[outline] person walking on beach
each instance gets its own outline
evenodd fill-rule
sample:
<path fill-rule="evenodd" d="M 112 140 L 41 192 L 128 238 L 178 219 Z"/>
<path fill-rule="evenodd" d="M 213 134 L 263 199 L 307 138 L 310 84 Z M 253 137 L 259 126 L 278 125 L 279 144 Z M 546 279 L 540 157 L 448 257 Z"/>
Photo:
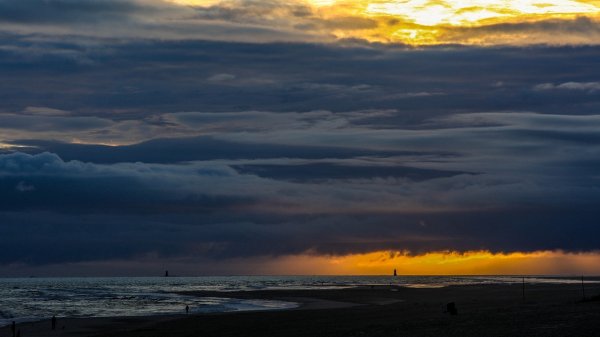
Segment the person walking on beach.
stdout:
<path fill-rule="evenodd" d="M 189 315 L 189 305 L 186 305 L 185 310 L 187 315 L 188 313 Z"/>
<path fill-rule="evenodd" d="M 55 330 L 56 328 L 56 317 L 54 314 L 51 320 L 52 330 Z"/>

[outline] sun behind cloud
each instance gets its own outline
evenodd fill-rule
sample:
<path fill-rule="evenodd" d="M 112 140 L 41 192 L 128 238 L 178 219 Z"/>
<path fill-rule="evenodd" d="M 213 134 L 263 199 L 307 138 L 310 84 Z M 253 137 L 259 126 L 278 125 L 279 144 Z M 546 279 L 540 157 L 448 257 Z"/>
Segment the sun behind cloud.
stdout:
<path fill-rule="evenodd" d="M 496 22 L 501 22 L 520 17 L 536 15 L 546 18 L 565 15 L 598 13 L 599 7 L 589 3 L 567 0 L 506 0 L 496 1 L 474 0 L 451 0 L 447 1 L 441 0 L 408 0 L 404 1 L 371 1 L 367 7 L 366 14 L 381 14 L 397 16 L 413 23 L 426 26 L 446 25 L 459 26 L 468 26 L 483 23 L 490 23 L 492 19 Z"/>
<path fill-rule="evenodd" d="M 311 11 L 311 16 L 304 13 L 299 17 L 284 11 L 270 13 L 269 20 L 278 15 L 286 16 L 273 21 L 282 30 L 281 22 L 287 22 L 292 27 L 300 27 L 317 35 L 332 35 L 339 39 L 363 39 L 371 42 L 400 43 L 415 45 L 449 44 L 479 44 L 483 45 L 496 44 L 592 44 L 600 40 L 594 29 L 585 28 L 591 26 L 596 27 L 600 11 L 600 1 L 554 0 L 501 0 L 495 1 L 475 0 L 296 0 L 292 1 L 270 2 L 266 6 L 277 7 L 303 6 Z M 222 6 L 243 12 L 246 6 L 256 6 L 257 2 L 245 0 L 170 0 L 178 4 L 197 7 Z M 538 23 L 551 21 L 543 25 Z M 582 17 L 589 21 L 581 21 Z"/>

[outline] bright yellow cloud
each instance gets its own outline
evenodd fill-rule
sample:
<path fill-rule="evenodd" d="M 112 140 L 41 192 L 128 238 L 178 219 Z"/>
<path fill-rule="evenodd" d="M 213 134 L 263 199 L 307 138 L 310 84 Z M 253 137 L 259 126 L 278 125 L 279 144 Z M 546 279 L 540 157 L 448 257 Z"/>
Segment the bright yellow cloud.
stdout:
<path fill-rule="evenodd" d="M 544 17 L 560 15 L 587 14 L 598 13 L 600 8 L 595 5 L 578 1 L 564 0 L 502 0 L 496 1 L 474 0 L 403 0 L 394 1 L 371 1 L 367 7 L 366 13 L 392 15 L 420 25 L 431 26 L 444 24 L 457 26 L 470 25 L 494 18 L 500 21 L 521 16 L 539 15 Z"/>
<path fill-rule="evenodd" d="M 272 12 L 263 21 L 265 25 L 273 25 L 275 29 L 293 29 L 297 27 L 304 27 L 302 31 L 318 35 L 339 38 L 357 38 L 373 42 L 396 43 L 404 43 L 419 45 L 454 43 L 469 44 L 531 44 L 535 43 L 556 44 L 600 44 L 599 24 L 594 20 L 600 18 L 600 1 L 554 0 L 498 0 L 494 1 L 478 0 L 305 0 L 283 1 L 279 4 L 283 7 L 292 5 L 303 6 L 310 10 L 311 15 L 295 16 L 293 11 Z M 185 5 L 204 6 L 218 5 L 239 9 L 242 13 L 245 6 L 253 6 L 258 3 L 248 0 L 170 0 L 176 3 Z M 560 24 L 535 26 L 536 21 L 567 20 L 569 25 Z M 502 24 L 517 24 L 522 26 L 516 27 L 498 27 Z M 278 2 L 269 2 L 267 6 L 278 6 Z M 578 21 L 582 16 L 592 21 Z M 256 16 L 256 12 L 249 11 L 248 16 Z M 273 18 L 279 14 L 287 17 Z"/>
<path fill-rule="evenodd" d="M 215 5 L 224 1 L 218 0 L 168 0 L 166 1 L 171 2 L 183 5 L 196 6 L 210 6 Z"/>

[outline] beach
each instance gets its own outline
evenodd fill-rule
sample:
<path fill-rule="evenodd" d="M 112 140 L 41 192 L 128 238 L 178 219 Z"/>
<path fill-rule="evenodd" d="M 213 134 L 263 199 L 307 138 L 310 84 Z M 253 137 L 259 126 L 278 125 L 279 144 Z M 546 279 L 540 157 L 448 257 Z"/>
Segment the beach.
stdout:
<path fill-rule="evenodd" d="M 296 309 L 252 312 L 197 314 L 183 315 L 104 318 L 58 319 L 57 330 L 52 331 L 50 321 L 18 324 L 22 337 L 55 336 L 93 336 L 97 337 L 120 336 L 132 337 L 199 336 L 340 336 L 551 336 L 597 336 L 600 329 L 600 284 L 586 284 L 586 299 L 584 302 L 581 284 L 525 284 L 525 299 L 521 284 L 505 284 L 500 285 L 470 285 L 435 288 L 410 288 L 384 285 L 333 289 L 235 291 L 231 292 L 211 291 L 186 292 L 186 295 L 206 297 L 227 297 L 243 299 L 263 299 L 295 302 L 299 304 Z M 449 302 L 454 302 L 459 313 L 453 316 L 445 311 Z M 0 329 L 0 337 L 11 335 L 9 326 Z"/>

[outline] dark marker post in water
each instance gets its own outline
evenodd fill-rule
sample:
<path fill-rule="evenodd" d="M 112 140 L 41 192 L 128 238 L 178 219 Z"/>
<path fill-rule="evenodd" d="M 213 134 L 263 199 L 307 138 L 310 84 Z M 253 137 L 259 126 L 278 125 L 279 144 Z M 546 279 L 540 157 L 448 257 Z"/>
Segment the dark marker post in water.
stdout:
<path fill-rule="evenodd" d="M 582 292 L 583 300 L 587 299 L 586 298 L 585 293 L 584 276 L 582 274 L 581 278 Z"/>
<path fill-rule="evenodd" d="M 16 322 L 14 321 L 12 321 L 11 327 L 12 337 L 15 337 L 16 331 Z"/>
<path fill-rule="evenodd" d="M 52 330 L 55 330 L 56 328 L 56 317 L 54 314 L 51 320 L 51 324 Z"/>
<path fill-rule="evenodd" d="M 189 315 L 189 305 L 186 305 L 185 310 L 187 315 L 188 313 Z"/>

